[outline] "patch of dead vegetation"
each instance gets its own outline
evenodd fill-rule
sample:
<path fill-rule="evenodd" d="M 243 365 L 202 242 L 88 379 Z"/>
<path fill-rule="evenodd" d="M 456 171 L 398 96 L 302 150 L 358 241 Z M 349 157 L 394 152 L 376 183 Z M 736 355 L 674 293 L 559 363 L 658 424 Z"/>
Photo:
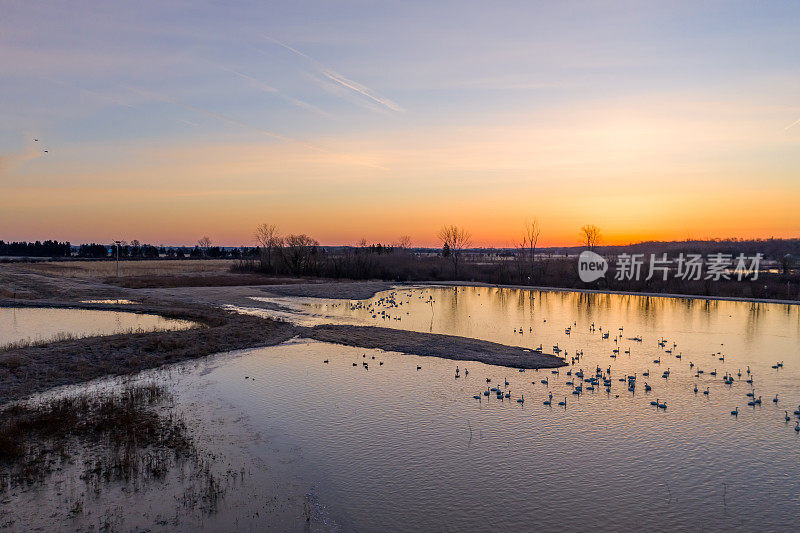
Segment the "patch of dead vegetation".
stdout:
<path fill-rule="evenodd" d="M 198 322 L 203 327 L 181 330 L 148 332 L 61 340 L 44 344 L 23 345 L 0 352 L 0 405 L 58 386 L 76 384 L 104 376 L 122 375 L 181 361 L 232 350 L 279 344 L 296 335 L 296 328 L 288 323 L 212 308 L 191 308 L 160 305 L 138 307 L 137 312 L 158 314 L 165 317 Z M 111 306 L 95 306 L 89 308 L 123 310 Z"/>
<path fill-rule="evenodd" d="M 224 493 L 227 483 L 212 472 L 213 456 L 201 452 L 195 444 L 184 419 L 171 411 L 173 396 L 162 383 L 123 385 L 107 390 L 86 391 L 76 394 L 11 404 L 0 410 L 0 497 L 46 483 L 52 474 L 65 468 L 75 468 L 85 486 L 84 496 L 99 495 L 107 485 L 117 482 L 137 485 L 162 481 L 177 468 L 192 478 L 191 488 L 176 505 L 185 508 L 189 507 L 212 513 Z M 82 514 L 85 502 L 82 497 L 68 503 L 62 510 L 67 515 Z"/>
<path fill-rule="evenodd" d="M 108 277 L 103 280 L 104 283 L 130 289 L 157 288 L 200 287 L 234 286 L 267 285 L 278 283 L 275 278 L 257 274 L 213 273 L 215 274 L 144 275 L 113 277 Z"/>

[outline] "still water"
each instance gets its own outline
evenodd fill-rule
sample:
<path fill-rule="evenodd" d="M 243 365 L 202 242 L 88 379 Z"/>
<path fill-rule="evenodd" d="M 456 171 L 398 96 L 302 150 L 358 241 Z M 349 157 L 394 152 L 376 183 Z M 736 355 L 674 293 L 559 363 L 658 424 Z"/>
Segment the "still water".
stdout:
<path fill-rule="evenodd" d="M 60 308 L 0 308 L 0 346 L 21 342 L 42 342 L 63 337 L 82 337 L 144 331 L 188 329 L 197 325 L 189 321 L 169 319 L 157 315 L 110 311 Z"/>
<path fill-rule="evenodd" d="M 507 289 L 429 288 L 388 291 L 366 301 L 280 299 L 286 314 L 301 323 L 341 322 L 455 334 L 551 351 L 557 345 L 570 364 L 556 374 L 362 349 L 298 339 L 278 346 L 235 352 L 183 364 L 180 370 L 159 370 L 174 388 L 176 407 L 186 413 L 196 431 L 206 432 L 223 468 L 248 473 L 240 490 L 228 490 L 218 512 L 197 522 L 181 516 L 168 529 L 263 530 L 269 506 L 290 522 L 272 526 L 275 530 L 305 529 L 301 500 L 314 504 L 309 530 L 368 531 L 475 531 L 504 530 L 584 531 L 588 529 L 693 531 L 728 530 L 787 531 L 800 515 L 800 433 L 794 431 L 800 402 L 800 315 L 798 306 Z M 130 504 L 116 503 L 129 529 L 152 527 L 140 495 L 120 493 Z M 601 382 L 594 392 L 574 374 L 582 369 L 588 379 L 598 366 L 610 377 L 610 392 Z M 510 398 L 481 395 L 488 386 L 499 386 Z M 748 406 L 748 392 L 763 399 L 760 405 Z M 636 387 L 629 391 L 627 376 L 636 374 Z M 722 383 L 726 372 L 734 375 L 732 384 Z M 657 398 L 667 409 L 650 405 Z M 542 404 L 553 393 L 552 406 Z"/>
<path fill-rule="evenodd" d="M 385 292 L 363 302 L 307 300 L 281 301 L 297 311 L 300 323 L 348 322 L 460 335 L 548 350 L 557 344 L 570 363 L 578 351 L 584 355 L 557 374 L 460 363 L 461 377 L 455 378 L 457 362 L 304 342 L 253 351 L 212 371 L 215 392 L 241 408 L 256 426 L 267 428 L 302 451 L 307 478 L 346 530 L 487 530 L 496 528 L 570 530 L 593 528 L 678 530 L 721 529 L 786 530 L 800 514 L 800 434 L 794 431 L 800 402 L 800 315 L 798 306 L 648 297 L 480 288 L 431 288 Z M 580 368 L 588 378 L 598 368 L 611 371 L 611 392 L 601 382 L 594 392 L 573 393 Z M 511 394 L 509 399 L 483 396 L 487 380 Z M 618 379 L 635 373 L 637 386 L 632 391 Z M 243 375 L 256 376 L 256 381 L 242 388 Z M 722 382 L 726 372 L 735 376 L 731 385 Z M 650 405 L 657 397 L 667 410 Z M 552 408 L 542 404 L 553 393 Z M 761 396 L 761 405 L 746 405 Z"/>

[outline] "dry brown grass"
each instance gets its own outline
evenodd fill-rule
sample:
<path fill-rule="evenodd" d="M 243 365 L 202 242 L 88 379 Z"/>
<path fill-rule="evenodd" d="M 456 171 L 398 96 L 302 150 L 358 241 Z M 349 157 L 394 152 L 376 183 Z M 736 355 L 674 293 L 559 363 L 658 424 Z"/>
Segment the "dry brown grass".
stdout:
<path fill-rule="evenodd" d="M 267 319 L 210 308 L 184 308 L 172 306 L 142 306 L 139 311 L 198 322 L 207 327 L 175 331 L 165 331 L 73 339 L 41 345 L 21 346 L 0 353 L 0 405 L 56 386 L 75 384 L 108 375 L 122 375 L 181 361 L 231 350 L 277 344 L 294 336 L 297 332 L 292 325 Z"/>
<path fill-rule="evenodd" d="M 227 273 L 236 261 L 232 260 L 211 260 L 144 260 L 120 261 L 120 277 L 141 276 L 170 276 L 190 274 Z M 16 267 L 45 275 L 73 278 L 101 280 L 116 275 L 116 261 L 90 261 L 65 261 L 20 264 Z"/>
<path fill-rule="evenodd" d="M 283 282 L 281 280 L 258 274 L 216 273 L 202 273 L 198 274 L 188 273 L 172 275 L 165 274 L 111 277 L 104 279 L 105 283 L 131 289 L 152 288 L 197 287 L 211 287 L 257 285 L 269 285 Z"/>

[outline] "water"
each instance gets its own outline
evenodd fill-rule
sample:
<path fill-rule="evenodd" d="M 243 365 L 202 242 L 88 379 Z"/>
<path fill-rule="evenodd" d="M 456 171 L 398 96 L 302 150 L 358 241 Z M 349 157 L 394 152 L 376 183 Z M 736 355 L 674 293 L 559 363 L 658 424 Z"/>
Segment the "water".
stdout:
<path fill-rule="evenodd" d="M 59 308 L 0 308 L 0 346 L 21 342 L 40 342 L 67 337 L 82 337 L 123 333 L 134 331 L 146 331 L 187 329 L 197 325 L 189 321 L 169 319 L 157 315 L 126 312 Z"/>
<path fill-rule="evenodd" d="M 268 515 L 251 512 L 259 496 L 252 491 L 280 479 L 289 485 L 289 500 L 305 493 L 325 517 L 312 528 L 351 531 L 487 531 L 491 529 L 563 531 L 609 529 L 785 531 L 800 517 L 800 435 L 793 430 L 800 401 L 800 307 L 787 305 L 482 288 L 431 288 L 389 291 L 363 303 L 305 299 L 279 300 L 300 323 L 345 322 L 461 335 L 521 346 L 565 349 L 568 362 L 581 350 L 583 357 L 556 373 L 528 371 L 298 340 L 278 346 L 225 354 L 190 364 L 165 378 L 175 386 L 177 407 L 198 418 L 194 428 L 225 427 L 212 442 L 235 471 L 246 461 L 249 491 L 229 491 L 222 509 L 205 524 L 217 528 L 257 528 Z M 611 388 L 573 395 L 567 374 L 582 368 L 588 378 L 597 366 L 611 370 Z M 486 378 L 511 394 L 510 399 L 472 398 L 487 387 Z M 748 407 L 748 365 L 760 406 Z M 617 379 L 637 374 L 635 392 Z M 732 386 L 721 382 L 726 371 L 735 375 Z M 649 404 L 657 398 L 669 406 L 663 411 Z M 552 391 L 553 406 L 542 405 Z M 566 397 L 566 407 L 554 405 Z M 645 380 L 654 390 L 644 392 Z M 738 418 L 729 414 L 738 405 Z"/>
<path fill-rule="evenodd" d="M 218 393 L 241 407 L 259 426 L 268 427 L 303 451 L 308 479 L 316 479 L 320 498 L 338 513 L 347 530 L 448 530 L 504 528 L 516 529 L 583 530 L 587 527 L 684 530 L 737 528 L 784 531 L 800 512 L 800 436 L 793 430 L 800 398 L 800 307 L 787 305 L 545 291 L 482 288 L 435 288 L 391 291 L 361 303 L 305 299 L 279 301 L 300 313 L 300 323 L 345 322 L 460 335 L 529 347 L 558 345 L 570 358 L 582 350 L 580 360 L 556 374 L 461 363 L 461 378 L 455 379 L 456 362 L 313 343 L 293 344 L 256 351 L 220 368 L 213 374 Z M 583 369 L 588 377 L 596 367 L 611 368 L 612 389 L 574 395 L 565 372 Z M 472 398 L 487 387 L 486 378 L 511 392 L 511 399 Z M 619 378 L 636 373 L 638 386 L 632 393 Z M 256 377 L 257 387 L 236 386 L 244 373 Z M 747 407 L 750 392 L 763 399 L 761 406 Z M 661 411 L 649 404 L 657 398 L 669 406 Z M 724 373 L 734 374 L 733 385 L 722 383 Z M 554 395 L 552 408 L 542 405 L 549 392 Z M 360 367 L 366 353 L 370 370 Z M 554 405 L 566 397 L 566 408 Z M 653 387 L 645 394 L 644 381 Z M 792 422 L 783 420 L 787 409 Z"/>

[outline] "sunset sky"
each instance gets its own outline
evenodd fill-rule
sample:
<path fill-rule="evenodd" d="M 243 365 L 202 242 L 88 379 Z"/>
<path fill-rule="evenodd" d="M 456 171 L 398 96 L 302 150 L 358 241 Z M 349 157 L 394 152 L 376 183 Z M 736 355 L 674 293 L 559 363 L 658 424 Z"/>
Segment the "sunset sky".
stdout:
<path fill-rule="evenodd" d="M 77 242 L 136 239 L 157 244 L 192 244 L 204 234 L 220 245 L 252 245 L 255 225 L 275 222 L 283 233 L 308 233 L 326 245 L 392 241 L 407 233 L 415 245 L 435 245 L 438 227 L 453 223 L 470 229 L 476 246 L 513 246 L 526 219 L 537 216 L 542 228 L 541 245 L 578 245 L 578 228 L 590 222 L 600 227 L 607 245 L 647 239 L 800 236 L 800 3 L 794 2 L 271 2 L 47 2 L 3 0 L 0 15 L 0 240 L 61 239 Z"/>

